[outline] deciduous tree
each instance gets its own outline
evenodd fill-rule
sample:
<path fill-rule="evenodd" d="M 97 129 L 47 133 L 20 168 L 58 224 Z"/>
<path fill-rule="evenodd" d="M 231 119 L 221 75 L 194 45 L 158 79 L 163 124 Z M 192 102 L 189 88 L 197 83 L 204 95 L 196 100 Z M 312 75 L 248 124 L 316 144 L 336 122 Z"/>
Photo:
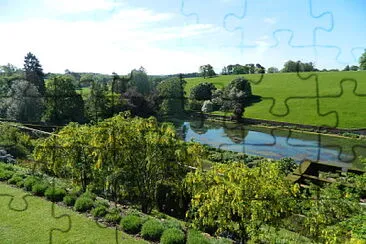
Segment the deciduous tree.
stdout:
<path fill-rule="evenodd" d="M 363 54 L 362 54 L 359 60 L 360 65 L 360 69 L 362 70 L 366 70 L 366 48 Z"/>
<path fill-rule="evenodd" d="M 212 96 L 212 92 L 217 89 L 216 88 L 212 83 L 208 82 L 202 82 L 204 83 L 200 83 L 195 86 L 191 88 L 190 99 L 192 99 L 200 101 L 207 100 L 211 100 Z"/>
<path fill-rule="evenodd" d="M 24 121 L 39 121 L 42 115 L 44 107 L 43 98 L 35 86 L 31 83 L 27 81 L 22 80 L 14 81 L 7 95 L 7 99 L 3 100 L 4 104 L 0 105 L 2 107 L 6 109 L 6 114 L 9 119 Z"/>
<path fill-rule="evenodd" d="M 83 122 L 85 118 L 84 113 L 84 102 L 80 94 L 76 93 L 72 80 L 65 76 L 56 76 L 46 81 L 46 89 L 47 87 L 46 96 L 46 109 L 44 117 L 45 121 L 51 122 L 57 124 L 63 124 L 74 121 L 75 122 Z"/>
<path fill-rule="evenodd" d="M 214 166 L 206 172 L 199 170 L 193 173 L 189 173 L 186 179 L 187 185 L 192 193 L 191 210 L 187 215 L 193 219 L 195 227 L 214 230 L 217 234 L 226 233 L 230 233 L 243 242 L 247 241 L 250 238 L 255 240 L 261 228 L 265 225 L 276 225 L 286 216 L 290 215 L 295 204 L 294 196 L 298 193 L 299 188 L 286 181 L 277 164 L 273 162 L 262 162 L 256 167 L 251 168 L 241 163 L 222 164 Z"/>

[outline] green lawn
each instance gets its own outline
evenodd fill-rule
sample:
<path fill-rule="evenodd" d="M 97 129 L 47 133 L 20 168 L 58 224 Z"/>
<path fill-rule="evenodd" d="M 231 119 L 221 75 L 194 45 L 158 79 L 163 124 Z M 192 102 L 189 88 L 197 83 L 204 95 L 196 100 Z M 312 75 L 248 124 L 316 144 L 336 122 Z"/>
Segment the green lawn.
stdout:
<path fill-rule="evenodd" d="M 366 72 L 361 71 L 357 72 L 320 72 L 311 77 L 306 77 L 311 75 L 311 73 L 300 73 L 304 78 L 300 78 L 296 73 L 286 73 L 266 74 L 261 78 L 260 74 L 219 76 L 207 79 L 199 78 L 188 78 L 186 88 L 187 96 L 192 87 L 201 82 L 212 82 L 218 89 L 226 86 L 229 82 L 237 77 L 243 76 L 252 82 L 252 88 L 253 94 L 262 97 L 262 101 L 246 108 L 245 117 L 288 122 L 315 125 L 324 125 L 342 128 L 366 128 L 366 109 Z M 319 96 L 319 107 L 317 96 Z M 338 121 L 336 116 L 338 113 Z"/>
<path fill-rule="evenodd" d="M 64 217 L 59 219 L 52 217 L 51 212 L 52 203 L 38 197 L 30 196 L 25 198 L 28 204 L 28 208 L 22 198 L 25 194 L 29 194 L 21 190 L 2 183 L 0 183 L 0 243 L 49 243 L 50 239 L 50 232 L 52 228 L 57 228 L 66 231 L 69 226 L 68 218 Z M 116 230 L 112 228 L 104 228 L 97 225 L 94 221 L 89 219 L 84 216 L 66 208 L 55 205 L 55 209 L 56 217 L 65 214 L 70 215 L 71 223 L 71 229 L 65 233 L 56 230 L 52 232 L 52 243 L 116 243 Z M 145 241 L 137 240 L 126 234 L 119 231 L 118 233 L 119 243 L 146 243 Z M 14 200 L 11 206 L 16 209 L 25 211 L 19 211 L 9 210 L 8 204 L 12 198 L 1 194 L 6 194 L 14 196 Z"/>
<path fill-rule="evenodd" d="M 89 87 L 84 87 L 82 88 L 77 90 L 77 93 L 81 95 L 82 95 L 83 99 L 87 99 L 90 95 L 91 91 L 91 88 Z"/>

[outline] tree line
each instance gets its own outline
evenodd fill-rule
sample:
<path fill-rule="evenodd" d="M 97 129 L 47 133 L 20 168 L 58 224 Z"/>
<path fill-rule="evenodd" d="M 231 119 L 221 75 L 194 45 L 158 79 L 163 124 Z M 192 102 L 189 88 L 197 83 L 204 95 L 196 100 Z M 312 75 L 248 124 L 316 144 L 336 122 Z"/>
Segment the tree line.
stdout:
<path fill-rule="evenodd" d="M 185 83 L 183 76 L 167 77 L 149 77 L 143 67 L 132 70 L 130 74 L 126 76 L 115 74 L 107 75 L 88 73 L 77 73 L 66 69 L 64 74 L 44 74 L 41 64 L 34 54 L 28 52 L 24 61 L 24 68 L 20 69 L 10 64 L 0 67 L 0 117 L 5 119 L 28 122 L 42 122 L 59 125 L 63 125 L 72 121 L 82 123 L 104 119 L 124 111 L 130 111 L 134 115 L 145 117 L 169 114 L 178 114 L 184 112 L 184 87 Z"/>
<path fill-rule="evenodd" d="M 222 68 L 221 75 L 227 75 L 250 74 L 278 73 L 280 72 L 284 73 L 291 72 L 329 72 L 341 71 L 338 69 L 317 69 L 313 62 L 305 62 L 289 60 L 290 61 L 285 62 L 284 66 L 281 70 L 275 67 L 270 67 L 267 69 L 260 64 L 247 64 L 243 65 L 239 64 L 230 64 Z M 366 70 L 366 49 L 359 59 L 359 66 L 355 65 L 346 65 L 343 71 L 351 71 Z M 210 78 L 216 76 L 214 69 L 211 64 L 208 64 L 200 66 L 198 74 L 202 77 L 206 78 Z"/>

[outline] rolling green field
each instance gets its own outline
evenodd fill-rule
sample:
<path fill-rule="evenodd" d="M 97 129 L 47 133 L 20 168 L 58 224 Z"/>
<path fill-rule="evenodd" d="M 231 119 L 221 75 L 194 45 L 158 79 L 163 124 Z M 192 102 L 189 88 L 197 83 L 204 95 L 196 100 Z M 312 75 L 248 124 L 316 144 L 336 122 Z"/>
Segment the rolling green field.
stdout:
<path fill-rule="evenodd" d="M 51 212 L 52 203 L 38 197 L 31 196 L 24 198 L 28 203 L 28 208 L 22 199 L 27 193 L 19 189 L 14 188 L 3 183 L 0 183 L 0 193 L 14 196 L 14 200 L 12 204 L 12 208 L 25 211 L 18 211 L 9 210 L 8 204 L 11 199 L 10 196 L 0 196 L 0 243 L 50 243 L 50 230 L 53 228 L 58 228 L 64 231 L 68 229 L 68 218 L 63 218 L 57 219 L 52 217 Z M 106 228 L 97 225 L 94 221 L 89 219 L 84 216 L 66 208 L 55 205 L 55 212 L 57 217 L 65 213 L 71 217 L 71 230 L 63 234 L 61 231 L 52 231 L 52 243 L 116 243 L 116 230 L 112 228 Z M 136 240 L 124 233 L 119 231 L 118 233 L 119 243 L 148 243 L 141 240 Z"/>
<path fill-rule="evenodd" d="M 201 82 L 211 82 L 218 88 L 222 88 L 235 78 L 242 76 L 251 81 L 253 94 L 261 97 L 261 101 L 246 108 L 244 117 L 295 123 L 314 125 L 318 126 L 323 125 L 341 128 L 366 128 L 366 71 L 360 71 L 358 72 L 329 72 L 307 73 L 300 73 L 301 77 L 296 73 L 287 73 L 265 74 L 262 76 L 258 74 L 217 76 L 213 78 L 187 78 L 187 84 L 185 88 L 188 96 L 192 87 Z"/>

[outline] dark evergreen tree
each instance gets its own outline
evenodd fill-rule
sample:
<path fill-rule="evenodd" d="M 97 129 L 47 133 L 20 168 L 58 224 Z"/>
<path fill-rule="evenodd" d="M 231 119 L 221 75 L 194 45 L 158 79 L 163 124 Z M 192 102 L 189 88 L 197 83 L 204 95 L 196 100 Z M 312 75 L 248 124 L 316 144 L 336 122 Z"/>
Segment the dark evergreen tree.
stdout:
<path fill-rule="evenodd" d="M 42 67 L 39 61 L 35 55 L 29 52 L 25 57 L 24 62 L 25 79 L 31 83 L 36 86 L 39 92 L 42 96 L 45 94 L 45 84 L 44 79 L 45 75 L 44 75 Z"/>

